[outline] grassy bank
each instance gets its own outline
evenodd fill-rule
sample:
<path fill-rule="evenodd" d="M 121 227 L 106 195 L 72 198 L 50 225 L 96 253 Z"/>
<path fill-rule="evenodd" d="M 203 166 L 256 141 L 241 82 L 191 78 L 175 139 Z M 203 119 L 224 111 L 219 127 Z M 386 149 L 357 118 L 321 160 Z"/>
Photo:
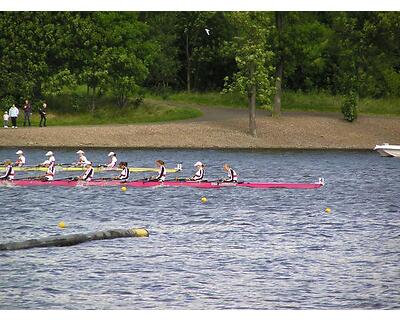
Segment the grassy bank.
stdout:
<path fill-rule="evenodd" d="M 175 120 L 180 120 L 197 117 L 203 114 L 198 109 L 180 106 L 176 107 L 172 106 L 161 106 L 145 103 L 136 108 L 128 108 L 120 109 L 114 106 L 109 106 L 103 105 L 98 107 L 94 113 L 86 110 L 74 111 L 69 112 L 51 109 L 53 105 L 49 104 L 47 120 L 47 126 L 91 125 L 114 124 L 123 124 L 146 123 L 161 122 Z M 31 121 L 33 126 L 38 126 L 40 119 L 38 112 L 32 113 Z M 18 119 L 18 125 L 23 126 L 23 113 L 20 109 L 20 115 Z"/>
<path fill-rule="evenodd" d="M 282 111 L 325 112 L 341 112 L 342 97 L 323 93 L 302 93 L 289 91 L 284 93 L 282 99 Z M 245 98 L 241 96 L 233 94 L 221 94 L 217 92 L 201 93 L 189 93 L 182 92 L 172 94 L 166 97 L 166 100 L 184 104 L 189 106 L 204 105 L 218 107 L 247 108 L 247 103 Z M 384 98 L 380 99 L 364 98 L 359 101 L 359 114 L 386 115 L 400 115 L 400 98 Z M 164 99 L 159 96 L 155 95 L 147 95 L 153 99 Z"/>

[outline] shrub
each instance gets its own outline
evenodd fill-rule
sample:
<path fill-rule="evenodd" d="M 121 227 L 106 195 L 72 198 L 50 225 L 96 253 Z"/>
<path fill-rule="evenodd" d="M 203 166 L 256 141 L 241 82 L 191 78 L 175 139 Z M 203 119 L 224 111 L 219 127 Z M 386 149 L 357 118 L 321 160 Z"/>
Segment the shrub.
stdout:
<path fill-rule="evenodd" d="M 352 122 L 357 119 L 357 97 L 355 93 L 354 92 L 350 92 L 349 94 L 344 97 L 344 100 L 341 107 L 341 110 L 344 116 L 344 119 L 350 122 Z"/>
<path fill-rule="evenodd" d="M 2 111 L 8 111 L 11 106 L 15 103 L 15 100 L 13 96 L 7 96 L 5 97 L 0 99 L 0 107 Z"/>

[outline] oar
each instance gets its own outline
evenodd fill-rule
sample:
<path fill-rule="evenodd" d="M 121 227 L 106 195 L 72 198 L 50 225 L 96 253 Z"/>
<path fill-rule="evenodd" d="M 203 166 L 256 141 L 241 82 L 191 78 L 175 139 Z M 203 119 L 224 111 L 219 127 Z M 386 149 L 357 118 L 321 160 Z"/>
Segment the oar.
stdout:
<path fill-rule="evenodd" d="M 13 179 L 16 180 L 39 180 L 43 178 L 44 177 L 42 174 L 41 176 L 27 177 L 19 179 Z"/>

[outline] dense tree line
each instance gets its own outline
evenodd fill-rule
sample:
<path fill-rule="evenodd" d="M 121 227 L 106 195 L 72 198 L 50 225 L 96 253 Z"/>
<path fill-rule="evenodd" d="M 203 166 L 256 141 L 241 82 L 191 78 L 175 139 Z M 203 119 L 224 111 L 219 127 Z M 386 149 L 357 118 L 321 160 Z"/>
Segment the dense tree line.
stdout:
<path fill-rule="evenodd" d="M 250 103 L 257 98 L 259 103 L 274 104 L 279 114 L 279 90 L 325 91 L 335 94 L 345 94 L 351 91 L 361 96 L 379 97 L 400 95 L 400 15 L 395 12 L 168 12 L 1 12 L 0 17 L 0 99 L 8 103 L 12 100 L 40 99 L 61 93 L 64 88 L 85 85 L 90 99 L 90 107 L 94 110 L 96 96 L 107 91 L 115 98 L 118 106 L 124 107 L 130 97 L 140 96 L 143 88 L 201 91 L 213 90 L 224 91 L 236 90 L 248 96 Z"/>

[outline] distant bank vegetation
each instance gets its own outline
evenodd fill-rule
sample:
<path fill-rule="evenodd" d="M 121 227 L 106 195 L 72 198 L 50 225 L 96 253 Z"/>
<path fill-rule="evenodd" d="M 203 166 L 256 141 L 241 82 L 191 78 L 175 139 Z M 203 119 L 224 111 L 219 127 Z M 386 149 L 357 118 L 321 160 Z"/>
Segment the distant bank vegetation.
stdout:
<path fill-rule="evenodd" d="M 44 101 L 48 102 L 50 114 L 67 114 L 78 123 L 106 123 L 111 118 L 119 123 L 164 120 L 197 116 L 199 111 L 185 108 L 169 109 L 144 103 L 145 97 L 153 95 L 172 100 L 235 107 L 256 105 L 271 109 L 274 114 L 287 110 L 320 111 L 340 111 L 344 95 L 354 92 L 358 96 L 358 113 L 399 115 L 400 75 L 400 16 L 397 12 L 121 12 L 0 12 L 0 106 L 4 111 L 14 103 L 21 106 L 26 98 L 33 102 L 34 110 Z M 68 124 L 69 120 L 64 116 L 57 124 Z"/>

